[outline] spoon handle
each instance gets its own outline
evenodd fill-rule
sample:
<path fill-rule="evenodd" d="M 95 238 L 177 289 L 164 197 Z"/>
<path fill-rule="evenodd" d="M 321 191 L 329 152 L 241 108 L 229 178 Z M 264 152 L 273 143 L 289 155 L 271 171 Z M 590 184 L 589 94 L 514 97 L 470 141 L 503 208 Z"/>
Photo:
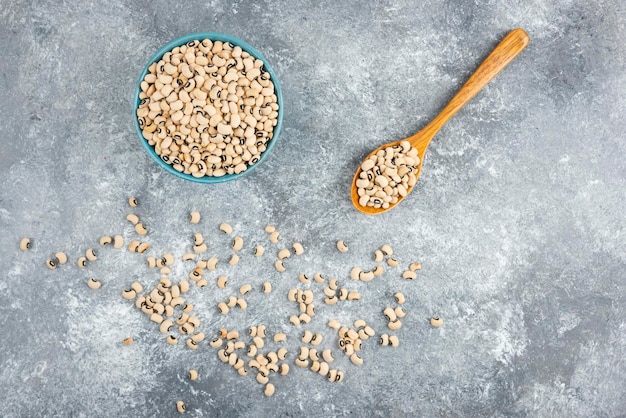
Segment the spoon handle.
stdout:
<path fill-rule="evenodd" d="M 516 28 L 507 34 L 504 39 L 500 42 L 486 59 L 482 63 L 453 98 L 439 114 L 421 131 L 413 137 L 414 141 L 418 142 L 425 139 L 430 140 L 452 116 L 456 113 L 468 102 L 522 51 L 529 44 L 529 36 L 522 28 Z"/>

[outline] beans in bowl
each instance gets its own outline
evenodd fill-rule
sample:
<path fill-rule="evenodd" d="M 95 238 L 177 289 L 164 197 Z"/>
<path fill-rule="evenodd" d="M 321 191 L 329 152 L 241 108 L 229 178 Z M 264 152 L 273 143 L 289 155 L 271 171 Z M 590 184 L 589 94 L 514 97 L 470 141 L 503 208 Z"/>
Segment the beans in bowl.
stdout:
<path fill-rule="evenodd" d="M 142 135 L 163 161 L 171 165 L 177 171 L 197 177 L 211 176 L 218 177 L 228 174 L 239 174 L 258 162 L 272 137 L 278 118 L 279 107 L 270 73 L 264 70 L 263 61 L 231 43 L 206 39 L 191 41 L 168 52 L 157 62 L 152 63 L 140 84 L 139 105 L 136 112 Z"/>

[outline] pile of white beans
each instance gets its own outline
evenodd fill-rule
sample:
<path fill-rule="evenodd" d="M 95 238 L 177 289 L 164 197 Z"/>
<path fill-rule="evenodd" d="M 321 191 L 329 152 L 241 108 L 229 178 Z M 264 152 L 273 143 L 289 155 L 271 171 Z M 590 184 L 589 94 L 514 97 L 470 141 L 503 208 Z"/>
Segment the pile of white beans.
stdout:
<path fill-rule="evenodd" d="M 258 383 L 262 385 L 265 396 L 273 396 L 276 380 L 290 373 L 290 364 L 309 370 L 331 382 L 342 382 L 347 372 L 336 360 L 336 353 L 343 353 L 353 366 L 362 366 L 365 360 L 362 352 L 368 349 L 368 340 L 377 336 L 379 346 L 398 347 L 400 343 L 398 332 L 407 313 L 404 307 L 409 298 L 397 291 L 393 293 L 394 306 L 388 303 L 379 309 L 386 322 L 385 330 L 377 330 L 360 317 L 351 324 L 343 324 L 331 315 L 326 323 L 321 323 L 316 314 L 317 306 L 330 311 L 336 303 L 361 304 L 361 294 L 358 290 L 388 270 L 400 267 L 391 245 L 385 244 L 374 250 L 372 260 L 375 266 L 365 270 L 355 265 L 346 276 L 350 284 L 342 287 L 337 277 L 328 277 L 318 272 L 311 275 L 293 272 L 294 286 L 287 290 L 284 301 L 293 305 L 295 312 L 283 320 L 292 325 L 296 338 L 289 332 L 273 332 L 264 325 L 257 323 L 244 330 L 220 328 L 208 329 L 211 325 L 204 325 L 193 312 L 194 306 L 189 299 L 190 286 L 201 288 L 230 289 L 228 277 L 219 271 L 221 264 L 226 264 L 229 272 L 238 262 L 240 257 L 262 257 L 271 251 L 275 254 L 272 262 L 282 281 L 291 272 L 290 257 L 305 254 L 305 247 L 296 241 L 287 248 L 281 244 L 280 232 L 272 225 L 265 226 L 267 238 L 253 242 L 233 233 L 237 229 L 225 222 L 215 228 L 222 235 L 233 236 L 229 246 L 232 251 L 224 262 L 206 253 L 211 251 L 201 231 L 206 231 L 200 212 L 194 211 L 189 214 L 189 223 L 193 226 L 189 238 L 189 250 L 178 258 L 169 252 L 159 253 L 149 244 L 150 234 L 134 210 L 138 205 L 137 199 L 131 197 L 128 202 L 132 212 L 125 217 L 132 226 L 129 240 L 120 235 L 101 237 L 98 257 L 93 247 L 76 257 L 78 269 L 84 269 L 87 262 L 96 263 L 110 251 L 125 249 L 134 256 L 145 258 L 147 268 L 155 273 L 156 280 L 150 279 L 148 274 L 121 289 L 121 296 L 136 306 L 146 317 L 146 323 L 163 335 L 163 341 L 170 345 L 183 345 L 192 350 L 214 349 L 219 359 L 231 367 L 241 376 L 253 375 Z M 248 296 L 255 292 L 268 295 L 272 292 L 272 280 L 252 280 L 232 290 L 227 300 L 214 300 L 216 311 L 226 316 L 235 308 L 244 312 L 248 307 Z M 416 279 L 422 263 L 414 261 L 398 276 L 406 280 Z M 70 259 L 65 252 L 57 251 L 54 258 L 45 260 L 45 265 L 52 270 Z M 336 242 L 337 251 L 344 255 L 350 251 L 350 246 L 342 239 Z M 86 281 L 88 287 L 96 291 L 104 284 L 91 276 Z M 23 238 L 18 246 L 24 251 L 32 250 L 33 243 L 30 238 Z M 336 339 L 323 338 L 325 327 L 336 331 Z M 430 319 L 431 327 L 441 327 L 444 320 L 435 316 Z M 182 262 L 183 275 L 177 278 L 171 268 Z M 199 370 L 190 369 L 188 376 L 191 381 L 199 380 Z M 292 338 L 298 340 L 296 353 L 290 353 L 288 346 Z M 131 335 L 121 341 L 124 347 L 138 342 Z M 182 413 L 188 408 L 183 400 L 176 402 L 176 409 Z M 324 301 L 316 305 L 315 300 Z"/>
<path fill-rule="evenodd" d="M 413 148 L 408 141 L 402 141 L 397 145 L 389 146 L 373 154 L 361 164 L 361 171 L 356 182 L 357 191 L 359 196 L 359 204 L 364 207 L 382 208 L 387 209 L 391 205 L 396 204 L 400 197 L 404 197 L 417 181 L 416 175 L 420 162 L 417 149 Z"/>
<path fill-rule="evenodd" d="M 229 174 L 239 174 L 258 162 L 273 136 L 273 130 L 277 123 L 279 107 L 270 74 L 263 69 L 263 62 L 242 49 L 229 43 L 206 39 L 191 41 L 166 53 L 161 60 L 150 65 L 147 73 L 140 85 L 140 103 L 136 113 L 143 136 L 161 158 L 176 170 L 199 178 L 206 176 L 220 177 Z"/>

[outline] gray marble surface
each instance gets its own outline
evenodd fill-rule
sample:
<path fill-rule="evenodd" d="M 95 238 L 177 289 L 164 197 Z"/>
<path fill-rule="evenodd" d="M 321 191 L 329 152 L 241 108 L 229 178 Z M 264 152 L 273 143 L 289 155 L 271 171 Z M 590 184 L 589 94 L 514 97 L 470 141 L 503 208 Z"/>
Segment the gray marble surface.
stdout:
<path fill-rule="evenodd" d="M 626 412 L 626 259 L 625 176 L 626 8 L 621 0 L 510 1 L 252 2 L 4 1 L 0 8 L 0 289 L 0 416 L 147 416 L 177 416 L 175 401 L 185 400 L 189 416 L 381 416 L 623 417 Z M 193 31 L 220 31 L 245 39 L 269 58 L 284 91 L 284 130 L 270 158 L 243 180 L 214 186 L 195 185 L 162 172 L 141 149 L 133 129 L 131 96 L 136 80 L 147 58 L 168 40 Z M 246 240 L 240 265 L 218 270 L 231 278 L 228 290 L 217 289 L 212 271 L 207 289 L 193 288 L 188 295 L 208 337 L 222 327 L 244 331 L 250 325 L 263 322 L 271 332 L 286 331 L 292 371 L 285 377 L 272 375 L 277 394 L 267 399 L 253 375 L 240 377 L 206 344 L 193 352 L 182 345 L 170 347 L 147 317 L 119 295 L 134 279 L 152 287 L 160 275 L 146 267 L 143 256 L 97 246 L 101 234 L 123 234 L 127 241 L 136 237 L 126 219 L 128 196 L 137 196 L 141 205 L 135 210 L 149 229 L 150 254 L 175 253 L 172 280 L 184 279 L 189 269 L 178 258 L 190 249 L 191 232 L 202 231 L 209 242 L 209 253 L 226 259 L 229 241 L 216 230 L 219 222 L 230 222 Z M 503 36 L 514 27 L 523 27 L 532 39 L 527 49 L 444 127 L 430 146 L 420 180 L 411 197 L 389 213 L 372 218 L 356 212 L 349 199 L 349 182 L 359 161 L 377 145 L 413 134 L 434 117 Z M 387 331 L 382 312 L 398 289 L 408 297 L 399 348 L 380 347 L 374 339 L 364 342 L 362 367 L 353 366 L 338 350 L 327 320 L 334 317 L 347 324 L 362 317 L 380 333 Z M 307 327 L 294 328 L 286 319 L 298 309 L 285 298 L 300 272 L 321 272 L 362 293 L 362 301 L 325 307 L 319 285 L 313 285 L 318 313 Z M 345 381 L 336 384 L 292 364 L 303 328 L 320 332 L 337 356 L 333 366 L 345 371 Z M 348 280 L 353 265 L 373 266 L 372 252 L 383 243 L 391 243 L 402 266 L 367 284 Z M 248 309 L 221 316 L 214 307 L 244 283 L 253 284 Z M 296 241 L 304 243 L 306 255 L 288 260 L 286 273 L 278 274 L 272 267 L 275 251 Z M 43 261 L 59 249 L 68 252 L 71 262 L 51 272 Z M 82 271 L 75 266 L 77 257 L 94 245 L 100 258 Z M 424 265 L 416 281 L 401 280 L 401 270 L 417 259 Z M 262 227 L 274 223 L 283 236 L 277 247 L 269 243 Z M 249 255 L 254 242 L 266 243 L 269 255 L 259 260 Z M 204 220 L 194 228 L 186 222 L 189 210 L 200 210 Z M 33 249 L 25 254 L 17 248 L 22 236 L 33 237 Z M 94 292 L 84 284 L 89 275 L 103 280 L 103 288 Z M 350 253 L 340 254 L 333 246 L 338 238 L 350 243 Z M 431 328 L 427 320 L 435 314 L 445 319 L 443 328 Z M 274 282 L 274 291 L 268 296 L 258 290 L 265 279 Z M 185 376 L 190 367 L 200 371 L 200 380 L 191 383 Z M 136 343 L 125 348 L 120 341 L 132 335 Z"/>

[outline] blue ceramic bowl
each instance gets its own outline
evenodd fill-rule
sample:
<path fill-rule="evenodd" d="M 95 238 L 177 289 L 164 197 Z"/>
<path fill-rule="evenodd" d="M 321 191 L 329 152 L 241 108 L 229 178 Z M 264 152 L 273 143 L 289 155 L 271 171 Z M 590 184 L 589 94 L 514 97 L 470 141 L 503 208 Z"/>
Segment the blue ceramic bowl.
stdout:
<path fill-rule="evenodd" d="M 133 117 L 135 129 L 142 146 L 151 158 L 163 169 L 169 173 L 180 178 L 194 182 L 209 184 L 218 183 L 235 180 L 247 174 L 266 160 L 277 142 L 282 127 L 283 107 L 282 92 L 275 73 L 263 55 L 246 42 L 230 35 L 214 32 L 198 32 L 185 35 L 171 41 L 159 49 L 147 62 L 137 81 L 134 93 L 134 100 Z M 266 146 L 266 150 L 262 153 L 258 162 L 239 174 L 228 174 L 221 177 L 206 176 L 197 178 L 189 174 L 185 174 L 174 169 L 172 165 L 168 164 L 161 159 L 154 149 L 143 136 L 136 114 L 139 103 L 140 84 L 148 72 L 148 67 L 154 62 L 158 62 L 166 52 L 170 51 L 174 48 L 185 44 L 193 40 L 202 40 L 207 39 L 215 41 L 229 42 L 235 46 L 239 46 L 253 56 L 263 61 L 265 70 L 269 73 L 273 83 L 279 107 L 278 112 L 277 123 L 273 131 L 273 136 Z"/>

